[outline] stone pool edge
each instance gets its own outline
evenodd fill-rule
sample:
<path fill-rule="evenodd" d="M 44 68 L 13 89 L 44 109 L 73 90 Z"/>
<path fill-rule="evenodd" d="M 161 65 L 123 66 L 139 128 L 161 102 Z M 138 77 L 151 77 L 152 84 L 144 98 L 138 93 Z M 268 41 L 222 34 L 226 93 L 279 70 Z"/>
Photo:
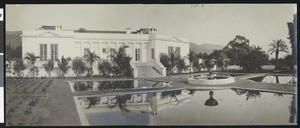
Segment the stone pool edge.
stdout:
<path fill-rule="evenodd" d="M 73 97 L 77 111 L 78 115 L 80 119 L 80 121 L 82 126 L 90 126 L 90 124 L 88 120 L 87 119 L 86 115 L 85 115 L 83 110 L 82 107 L 81 107 L 77 96 L 73 96 Z M 74 93 L 75 91 L 73 87 L 74 86 L 72 86 L 70 81 L 68 81 L 69 85 L 71 89 L 71 92 Z"/>

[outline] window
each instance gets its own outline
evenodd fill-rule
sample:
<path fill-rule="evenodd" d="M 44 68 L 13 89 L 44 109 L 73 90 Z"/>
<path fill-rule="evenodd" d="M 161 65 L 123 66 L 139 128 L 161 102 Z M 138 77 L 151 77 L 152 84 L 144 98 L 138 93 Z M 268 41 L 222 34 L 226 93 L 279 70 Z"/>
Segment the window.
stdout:
<path fill-rule="evenodd" d="M 151 52 L 151 58 L 154 59 L 155 57 L 154 47 L 153 49 L 152 47 Z"/>
<path fill-rule="evenodd" d="M 106 53 L 106 48 L 103 48 L 102 51 L 102 53 Z"/>
<path fill-rule="evenodd" d="M 140 49 L 135 49 L 135 61 L 140 61 Z"/>
<path fill-rule="evenodd" d="M 41 61 L 46 61 L 47 59 L 47 44 L 40 44 L 40 56 L 39 56 Z"/>
<path fill-rule="evenodd" d="M 110 60 L 112 60 L 112 56 L 114 56 L 115 52 L 114 53 L 115 49 L 111 48 L 110 51 Z"/>
<path fill-rule="evenodd" d="M 84 56 L 87 55 L 88 55 L 88 51 L 91 49 L 88 48 L 84 48 Z"/>
<path fill-rule="evenodd" d="M 180 47 L 176 47 L 175 50 L 175 57 L 180 58 Z"/>
<path fill-rule="evenodd" d="M 51 60 L 57 60 L 58 58 L 58 45 L 56 44 L 51 44 Z"/>
<path fill-rule="evenodd" d="M 168 52 L 169 54 L 174 52 L 174 47 L 170 46 L 168 48 Z"/>

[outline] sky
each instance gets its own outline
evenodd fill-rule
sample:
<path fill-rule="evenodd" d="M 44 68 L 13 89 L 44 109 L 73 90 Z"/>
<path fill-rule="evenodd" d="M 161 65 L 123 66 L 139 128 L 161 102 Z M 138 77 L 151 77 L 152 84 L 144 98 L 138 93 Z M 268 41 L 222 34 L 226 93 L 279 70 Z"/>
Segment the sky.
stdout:
<path fill-rule="evenodd" d="M 6 31 L 12 31 L 33 30 L 38 28 L 43 25 L 62 25 L 64 29 L 73 29 L 84 28 L 94 30 L 125 30 L 125 28 L 130 28 L 134 30 L 147 27 L 153 27 L 157 29 L 159 34 L 165 34 L 188 38 L 192 42 L 198 44 L 206 43 L 223 45 L 224 46 L 237 35 L 242 35 L 249 39 L 251 45 L 261 46 L 266 52 L 269 48 L 268 46 L 273 40 L 280 39 L 286 41 L 289 47 L 288 32 L 287 22 L 293 21 L 293 15 L 296 11 L 296 5 L 290 4 L 209 4 L 190 5 L 192 4 L 176 5 L 144 5 L 140 4 L 114 5 L 92 5 L 94 4 L 84 5 L 73 4 L 67 5 L 30 5 L 6 5 Z M 281 58 L 287 54 L 281 54 Z M 271 55 L 272 58 L 276 55 Z"/>

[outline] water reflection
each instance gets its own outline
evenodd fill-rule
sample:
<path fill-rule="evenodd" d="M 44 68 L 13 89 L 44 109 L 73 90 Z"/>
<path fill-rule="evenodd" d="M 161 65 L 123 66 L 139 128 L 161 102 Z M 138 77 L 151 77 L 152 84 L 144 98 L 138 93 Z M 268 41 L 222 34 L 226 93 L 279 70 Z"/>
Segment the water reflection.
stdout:
<path fill-rule="evenodd" d="M 134 88 L 134 86 L 133 81 L 100 81 L 102 82 L 98 82 L 98 90 L 110 90 L 121 89 L 125 89 Z"/>
<path fill-rule="evenodd" d="M 237 95 L 241 95 L 246 94 L 246 101 L 248 101 L 248 99 L 256 99 L 256 98 L 261 96 L 261 95 L 260 91 L 254 90 L 239 89 L 237 89 L 233 88 L 232 90 L 236 92 Z"/>
<path fill-rule="evenodd" d="M 273 123 L 278 124 L 295 123 L 296 119 L 297 111 L 295 103 L 295 96 L 288 95 L 280 93 L 273 93 L 242 89 L 222 90 L 206 91 L 208 90 L 196 90 L 193 89 L 189 90 L 168 91 L 160 92 L 155 92 L 139 94 L 132 94 L 102 97 L 101 99 L 96 97 L 88 99 L 85 105 L 90 107 L 97 106 L 90 109 L 84 109 L 88 117 L 89 121 L 93 120 L 92 124 L 102 125 L 105 124 L 112 124 L 116 121 L 120 121 L 124 123 L 116 123 L 119 124 L 143 124 L 148 125 L 147 121 L 154 125 L 167 124 L 209 124 L 213 123 L 220 124 L 266 124 Z M 273 116 L 269 118 L 265 115 L 283 115 L 281 116 Z M 224 117 L 217 117 L 221 114 L 229 118 L 224 119 Z M 143 119 L 148 120 L 139 122 L 134 120 Z M 236 95 L 246 95 L 246 101 L 244 96 L 241 97 Z M 117 111 L 108 108 L 118 108 Z M 204 107 L 206 106 L 219 106 L 217 107 Z M 112 123 L 108 120 L 115 119 Z M 183 117 L 178 118 L 179 114 Z M 209 93 L 209 99 L 206 98 Z M 277 98 L 273 96 L 281 97 L 283 98 Z M 263 93 L 264 97 L 260 97 Z M 247 114 L 247 116 L 243 116 L 243 114 Z M 200 91 L 206 93 L 199 93 Z M 202 116 L 200 115 L 209 115 L 207 116 Z M 291 97 L 293 97 L 291 102 Z"/>
<path fill-rule="evenodd" d="M 139 88 L 143 88 L 148 87 L 146 88 L 157 87 L 159 86 L 163 83 L 159 82 L 139 82 L 136 80 L 128 80 L 124 81 L 74 81 L 73 86 L 74 90 L 77 91 L 93 91 L 110 90 L 122 89 Z"/>
<path fill-rule="evenodd" d="M 204 105 L 207 106 L 217 106 L 218 105 L 218 101 L 215 99 L 213 97 L 214 94 L 213 91 L 210 91 L 209 94 L 210 98 L 207 100 L 206 101 Z"/>
<path fill-rule="evenodd" d="M 283 93 L 274 93 L 274 96 L 283 97 Z"/>
<path fill-rule="evenodd" d="M 100 100 L 102 98 L 98 97 L 88 97 L 87 99 L 89 102 L 89 104 L 87 108 L 89 108 L 96 105 Z"/>
<path fill-rule="evenodd" d="M 90 82 L 75 82 L 74 85 L 74 90 L 77 91 L 91 91 L 93 88 L 93 82 L 89 81 Z"/>
<path fill-rule="evenodd" d="M 262 82 L 269 83 L 274 83 L 289 84 L 297 84 L 297 77 L 295 76 L 281 76 L 275 75 L 273 76 L 266 76 L 262 81 Z"/>
<path fill-rule="evenodd" d="M 179 101 L 177 97 L 179 95 L 181 95 L 181 90 L 178 90 L 174 91 L 166 91 L 161 93 L 161 99 L 164 99 L 168 97 L 171 97 L 169 101 L 170 102 L 174 97 L 176 101 L 179 102 Z"/>
<path fill-rule="evenodd" d="M 193 89 L 189 89 L 189 93 L 188 94 L 192 96 L 194 95 L 194 93 L 198 90 Z"/>
<path fill-rule="evenodd" d="M 115 97 L 111 99 L 110 100 L 107 105 L 111 108 L 113 108 L 117 106 L 118 106 L 121 111 L 129 112 L 130 110 L 126 108 L 126 102 L 131 99 L 132 95 L 131 94 L 128 94 L 124 95 L 118 95 Z M 114 99 L 115 101 L 117 102 L 113 103 Z"/>

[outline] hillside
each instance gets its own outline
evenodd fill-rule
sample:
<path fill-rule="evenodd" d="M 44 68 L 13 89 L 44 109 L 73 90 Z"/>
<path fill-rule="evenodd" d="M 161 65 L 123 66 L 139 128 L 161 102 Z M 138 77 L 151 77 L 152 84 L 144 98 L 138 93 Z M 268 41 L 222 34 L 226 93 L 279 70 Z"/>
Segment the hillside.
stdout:
<path fill-rule="evenodd" d="M 203 53 L 207 52 L 205 53 L 209 54 L 211 53 L 215 50 L 223 49 L 225 47 L 221 45 L 211 44 L 206 43 L 199 45 L 198 45 L 194 43 L 190 43 L 190 46 L 191 50 L 195 52 L 195 53 L 199 53 L 199 52 Z"/>
<path fill-rule="evenodd" d="M 21 45 L 22 41 L 21 36 L 22 32 L 20 31 L 6 31 L 6 36 L 5 34 L 6 38 L 6 45 L 11 45 L 11 47 L 17 47 Z"/>

